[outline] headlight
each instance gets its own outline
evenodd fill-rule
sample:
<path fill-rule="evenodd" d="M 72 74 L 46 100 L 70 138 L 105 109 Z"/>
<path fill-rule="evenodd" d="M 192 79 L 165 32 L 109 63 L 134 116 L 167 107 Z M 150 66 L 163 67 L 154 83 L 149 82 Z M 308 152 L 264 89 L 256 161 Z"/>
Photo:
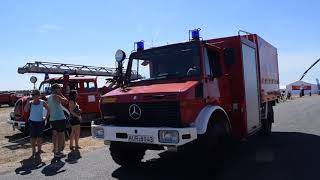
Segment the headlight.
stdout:
<path fill-rule="evenodd" d="M 103 140 L 104 136 L 104 129 L 100 128 L 93 128 L 93 137 L 96 138 L 102 138 Z"/>
<path fill-rule="evenodd" d="M 176 144 L 179 143 L 179 135 L 178 131 L 172 130 L 160 130 L 158 134 L 159 136 L 159 142 L 162 143 L 172 143 Z"/>

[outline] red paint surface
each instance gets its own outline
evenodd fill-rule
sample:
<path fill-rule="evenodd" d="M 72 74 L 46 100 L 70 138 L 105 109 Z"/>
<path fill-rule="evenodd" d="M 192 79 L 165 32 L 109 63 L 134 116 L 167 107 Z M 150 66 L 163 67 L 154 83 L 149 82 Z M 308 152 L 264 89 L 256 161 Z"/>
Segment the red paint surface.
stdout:
<path fill-rule="evenodd" d="M 144 85 L 132 87 L 128 87 L 124 89 L 122 88 L 118 88 L 104 95 L 103 97 L 117 97 L 115 102 L 122 103 L 139 102 L 143 102 L 150 101 L 148 97 L 159 95 L 157 96 L 166 95 L 176 95 L 176 98 L 170 99 L 170 101 L 179 100 L 180 96 L 192 87 L 196 85 L 199 82 L 195 81 L 185 81 L 187 82 L 175 83 L 154 84 L 148 85 Z M 166 99 L 157 100 L 160 101 L 165 101 L 168 99 L 164 98 Z"/>
<path fill-rule="evenodd" d="M 70 83 L 74 83 L 79 84 L 77 89 L 78 95 L 77 103 L 78 103 L 80 107 L 83 114 L 96 114 L 97 117 L 100 117 L 100 108 L 99 103 L 100 97 L 100 93 L 98 88 L 94 89 L 88 91 L 88 90 L 84 88 L 84 83 L 91 82 L 95 83 L 95 87 L 97 87 L 97 78 L 95 77 L 89 77 L 83 76 L 85 77 L 77 76 L 79 77 L 71 76 L 69 77 L 61 77 L 51 78 L 44 81 L 43 82 L 63 84 L 64 88 L 62 88 L 64 92 L 65 88 L 66 90 L 65 86 L 69 85 Z M 29 114 L 24 112 L 23 107 L 25 106 L 26 102 L 30 100 L 31 99 L 26 96 L 18 99 L 22 101 L 22 106 L 20 105 L 17 109 L 16 111 L 18 112 L 16 116 L 16 120 L 20 120 L 27 121 Z M 92 102 L 88 102 L 88 97 L 90 96 L 95 96 L 96 101 Z M 43 100 L 47 100 L 46 96 L 45 94 L 42 98 Z M 68 98 L 69 98 L 67 94 L 63 94 Z M 68 109 L 68 104 L 64 106 Z"/>
<path fill-rule="evenodd" d="M 1 93 L 0 96 L 0 104 L 8 104 L 12 102 L 16 102 L 17 98 L 17 96 L 13 93 Z"/>
<path fill-rule="evenodd" d="M 179 93 L 184 92 L 196 84 L 197 84 L 197 81 L 186 81 L 188 82 L 175 83 L 157 84 L 145 85 L 132 87 L 128 87 L 124 89 L 120 88 L 118 88 L 110 92 L 103 96 L 111 96 L 126 95 L 130 95 L 135 94 L 133 95 L 144 94 L 163 93 Z"/>
<path fill-rule="evenodd" d="M 162 82 L 158 84 L 140 85 L 123 89 L 116 89 L 106 94 L 103 98 L 115 97 L 115 102 L 121 103 L 125 102 L 130 103 L 145 101 L 144 96 L 177 94 L 177 98 L 171 100 L 180 102 L 181 122 L 185 124 L 193 123 L 201 109 L 207 105 L 217 105 L 223 107 L 229 117 L 231 123 L 233 135 L 240 138 L 248 136 L 247 130 L 246 109 L 245 105 L 246 103 L 245 96 L 243 68 L 241 43 L 245 41 L 255 48 L 257 53 L 257 69 L 258 83 L 261 103 L 277 99 L 279 94 L 279 78 L 277 52 L 275 48 L 257 35 L 249 35 L 247 40 L 245 36 L 237 36 L 215 39 L 205 41 L 210 44 L 210 48 L 220 54 L 219 59 L 221 66 L 221 76 L 213 78 L 208 77 L 204 72 L 201 72 L 201 79 L 177 83 L 167 82 Z M 233 47 L 235 55 L 235 61 L 232 65 L 224 64 L 223 49 Z M 203 84 L 203 98 L 195 98 L 195 88 L 199 82 Z M 201 45 L 200 58 L 202 66 L 204 59 L 202 52 L 207 46 Z M 234 104 L 238 107 L 236 110 L 231 109 Z M 153 99 L 149 101 L 165 101 Z M 200 69 L 203 71 L 203 67 Z"/>
<path fill-rule="evenodd" d="M 292 90 L 301 90 L 302 88 L 301 86 L 297 85 L 292 85 Z M 303 89 L 306 90 L 311 90 L 311 86 L 309 85 L 305 85 L 304 87 L 303 85 Z"/>

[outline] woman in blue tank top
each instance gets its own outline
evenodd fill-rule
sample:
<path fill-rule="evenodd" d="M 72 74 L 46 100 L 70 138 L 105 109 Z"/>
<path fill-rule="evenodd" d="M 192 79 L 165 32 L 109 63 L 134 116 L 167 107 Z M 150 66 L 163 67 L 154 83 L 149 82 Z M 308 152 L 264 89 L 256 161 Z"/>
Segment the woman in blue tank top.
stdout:
<path fill-rule="evenodd" d="M 31 141 L 32 151 L 32 157 L 36 157 L 37 154 L 39 157 L 42 152 L 41 148 L 42 144 L 42 136 L 45 125 L 45 121 L 47 121 L 48 115 L 49 113 L 47 112 L 46 118 L 44 120 L 44 108 L 49 112 L 48 106 L 46 102 L 40 99 L 40 91 L 38 90 L 34 90 L 31 95 L 32 95 L 33 100 L 30 101 L 25 107 L 25 112 L 30 112 L 28 124 L 29 124 Z M 36 153 L 36 145 L 37 143 L 38 150 Z"/>
<path fill-rule="evenodd" d="M 67 105 L 68 104 L 68 100 L 63 96 L 61 92 L 61 88 L 59 84 L 53 84 L 51 87 L 52 93 L 49 97 L 48 100 L 48 104 L 50 112 L 50 116 L 49 120 L 51 124 L 53 132 L 52 139 L 52 140 L 54 147 L 53 152 L 54 150 L 54 157 L 59 158 L 65 156 L 62 152 L 64 147 L 65 141 L 65 137 L 64 132 L 66 128 L 66 117 L 65 117 L 62 105 L 63 104 Z"/>

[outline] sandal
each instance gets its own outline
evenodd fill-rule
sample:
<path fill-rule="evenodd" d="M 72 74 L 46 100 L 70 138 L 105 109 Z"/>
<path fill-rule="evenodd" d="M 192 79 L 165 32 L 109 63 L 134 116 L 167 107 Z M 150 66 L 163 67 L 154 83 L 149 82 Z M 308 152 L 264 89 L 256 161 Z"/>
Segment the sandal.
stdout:
<path fill-rule="evenodd" d="M 42 150 L 40 150 L 36 153 L 41 154 L 46 152 Z"/>

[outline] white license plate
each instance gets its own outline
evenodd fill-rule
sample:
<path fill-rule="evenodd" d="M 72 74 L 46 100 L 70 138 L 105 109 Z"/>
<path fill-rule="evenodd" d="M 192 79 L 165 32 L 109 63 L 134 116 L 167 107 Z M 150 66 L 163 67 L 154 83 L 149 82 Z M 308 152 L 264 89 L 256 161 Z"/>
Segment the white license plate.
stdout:
<path fill-rule="evenodd" d="M 128 136 L 128 140 L 129 142 L 142 143 L 153 143 L 153 141 L 154 141 L 152 136 L 138 135 L 130 135 Z"/>

